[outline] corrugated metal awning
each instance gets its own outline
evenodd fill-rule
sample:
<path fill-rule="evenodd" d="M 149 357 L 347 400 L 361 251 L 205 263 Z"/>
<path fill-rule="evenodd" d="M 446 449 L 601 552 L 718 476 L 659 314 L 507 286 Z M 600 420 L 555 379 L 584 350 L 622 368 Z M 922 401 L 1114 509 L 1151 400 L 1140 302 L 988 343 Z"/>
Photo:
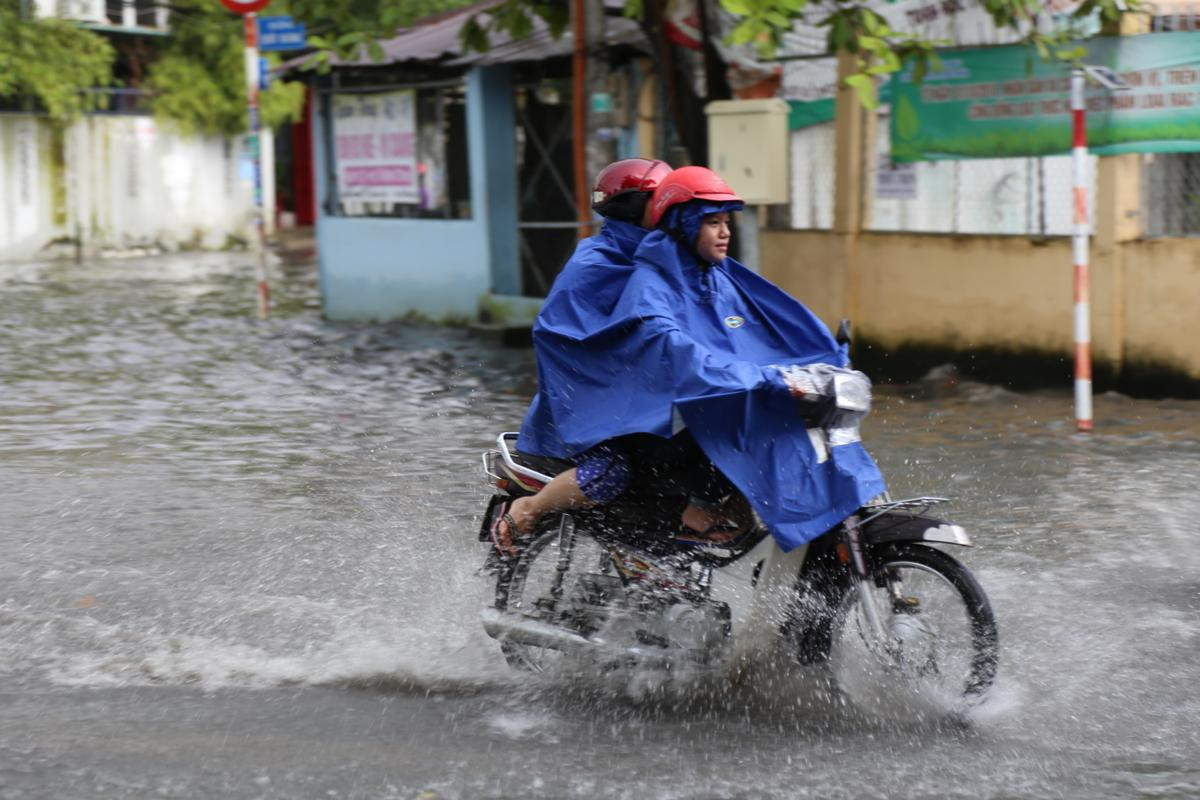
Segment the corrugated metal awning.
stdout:
<path fill-rule="evenodd" d="M 379 66 L 408 62 L 443 62 L 450 66 L 483 65 L 542 60 L 571 54 L 574 46 L 573 36 L 569 28 L 556 40 L 545 22 L 533 16 L 533 31 L 529 36 L 515 40 L 505 33 L 490 33 L 491 47 L 483 53 L 465 51 L 459 35 L 462 28 L 474 15 L 480 15 L 480 23 L 486 26 L 489 19 L 487 12 L 504 0 L 485 0 L 470 6 L 426 18 L 392 38 L 378 42 L 384 53 L 382 62 L 372 59 L 364 47 L 356 59 L 331 58 L 330 62 L 333 67 L 356 66 Z M 638 23 L 628 17 L 610 17 L 606 21 L 606 41 L 609 46 L 631 46 L 649 50 Z M 309 57 L 301 56 L 284 62 L 275 72 L 286 72 L 301 66 Z M 623 0 L 606 0 L 606 7 L 623 9 Z"/>
<path fill-rule="evenodd" d="M 540 60 L 571 55 L 574 48 L 574 33 L 568 28 L 558 39 L 554 38 L 546 25 L 538 19 L 533 34 L 515 41 L 506 36 L 493 34 L 491 47 L 485 52 L 472 52 L 449 61 L 449 65 L 486 65 Z M 605 23 L 605 39 L 608 46 L 630 46 L 650 51 L 638 22 L 625 17 L 610 18 Z"/>

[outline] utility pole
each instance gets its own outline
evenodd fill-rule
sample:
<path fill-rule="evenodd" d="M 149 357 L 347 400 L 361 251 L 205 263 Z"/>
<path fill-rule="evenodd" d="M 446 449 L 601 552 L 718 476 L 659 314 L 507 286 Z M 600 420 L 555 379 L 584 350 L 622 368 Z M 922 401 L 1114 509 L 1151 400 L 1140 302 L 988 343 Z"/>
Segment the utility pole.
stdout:
<path fill-rule="evenodd" d="M 571 0 L 573 48 L 572 77 L 572 149 L 576 211 L 576 220 L 578 224 L 578 236 L 581 240 L 589 234 L 590 211 L 587 172 L 586 144 L 587 124 L 587 107 L 585 95 L 587 89 L 586 0 Z"/>
<path fill-rule="evenodd" d="M 590 134 L 587 143 L 587 157 L 589 189 L 597 174 L 615 158 L 615 138 L 613 102 L 609 89 L 609 67 L 606 43 L 606 14 L 604 0 L 586 0 L 587 85 L 589 98 L 587 130 Z"/>
<path fill-rule="evenodd" d="M 249 135 L 248 140 L 254 175 L 254 198 L 256 241 L 256 279 L 258 299 L 258 316 L 265 319 L 269 314 L 270 306 L 266 267 L 266 233 L 263 204 L 262 171 L 260 137 L 260 119 L 258 100 L 261 70 L 258 49 L 258 25 L 257 12 L 266 6 L 270 0 L 220 0 L 225 7 L 243 16 L 245 43 L 245 70 Z"/>
<path fill-rule="evenodd" d="M 608 92 L 608 68 L 605 32 L 604 0 L 572 0 L 573 68 L 572 112 L 574 176 L 578 235 L 583 238 L 591 234 L 591 189 L 594 176 L 613 159 L 614 149 L 611 137 L 612 125 L 612 99 Z"/>

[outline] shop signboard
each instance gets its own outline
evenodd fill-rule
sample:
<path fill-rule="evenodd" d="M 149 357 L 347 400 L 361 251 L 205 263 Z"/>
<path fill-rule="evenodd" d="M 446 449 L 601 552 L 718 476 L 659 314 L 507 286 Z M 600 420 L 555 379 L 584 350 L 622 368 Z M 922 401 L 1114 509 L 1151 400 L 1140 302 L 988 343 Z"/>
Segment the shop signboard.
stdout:
<path fill-rule="evenodd" d="M 1070 62 L 1040 60 L 1034 49 L 1020 45 L 993 48 L 950 51 L 942 54 L 942 70 L 929 73 L 921 83 L 914 82 L 911 69 L 896 74 L 891 81 L 891 157 L 894 162 L 971 158 L 1020 157 L 1063 154 L 1071 151 Z M 1098 84 L 1090 84 L 1085 94 L 1088 148 L 1097 154 L 1200 151 L 1200 31 L 1089 39 L 1082 43 L 1088 63 L 1108 67 L 1129 85 L 1129 90 L 1117 92 Z"/>
<path fill-rule="evenodd" d="M 333 96 L 333 121 L 334 151 L 338 197 L 344 202 L 355 201 L 378 203 L 417 203 L 419 199 L 416 141 L 416 92 L 412 88 L 381 93 L 341 94 Z"/>

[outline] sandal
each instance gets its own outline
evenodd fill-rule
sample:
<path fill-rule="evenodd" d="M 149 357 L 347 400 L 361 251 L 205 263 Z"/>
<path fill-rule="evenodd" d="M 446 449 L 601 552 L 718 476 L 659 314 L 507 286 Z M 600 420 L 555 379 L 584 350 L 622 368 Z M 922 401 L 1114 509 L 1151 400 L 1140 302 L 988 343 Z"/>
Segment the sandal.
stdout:
<path fill-rule="evenodd" d="M 502 503 L 497 506 L 493 522 L 489 529 L 489 535 L 496 551 L 503 557 L 517 556 L 517 550 L 515 546 L 515 535 L 520 535 L 520 531 L 509 511 L 510 503 Z M 506 550 L 500 539 L 499 528 L 501 521 L 508 526 L 509 536 L 509 544 Z"/>

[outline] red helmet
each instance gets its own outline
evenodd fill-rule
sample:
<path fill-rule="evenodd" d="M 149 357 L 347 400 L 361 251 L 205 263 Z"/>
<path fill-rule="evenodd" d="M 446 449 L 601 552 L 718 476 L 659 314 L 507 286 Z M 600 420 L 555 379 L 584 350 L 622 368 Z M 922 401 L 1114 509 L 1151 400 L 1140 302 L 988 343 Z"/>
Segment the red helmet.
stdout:
<path fill-rule="evenodd" d="M 696 166 L 685 166 L 674 171 L 662 181 L 654 192 L 646 211 L 646 227 L 652 228 L 658 225 L 663 216 L 670 207 L 696 199 L 702 199 L 717 202 L 743 202 L 719 175 L 708 168 Z"/>
<path fill-rule="evenodd" d="M 592 208 L 602 216 L 640 223 L 646 198 L 637 195 L 652 193 L 673 170 L 664 161 L 641 158 L 629 158 L 614 162 L 603 169 L 597 176 L 592 195 Z"/>

